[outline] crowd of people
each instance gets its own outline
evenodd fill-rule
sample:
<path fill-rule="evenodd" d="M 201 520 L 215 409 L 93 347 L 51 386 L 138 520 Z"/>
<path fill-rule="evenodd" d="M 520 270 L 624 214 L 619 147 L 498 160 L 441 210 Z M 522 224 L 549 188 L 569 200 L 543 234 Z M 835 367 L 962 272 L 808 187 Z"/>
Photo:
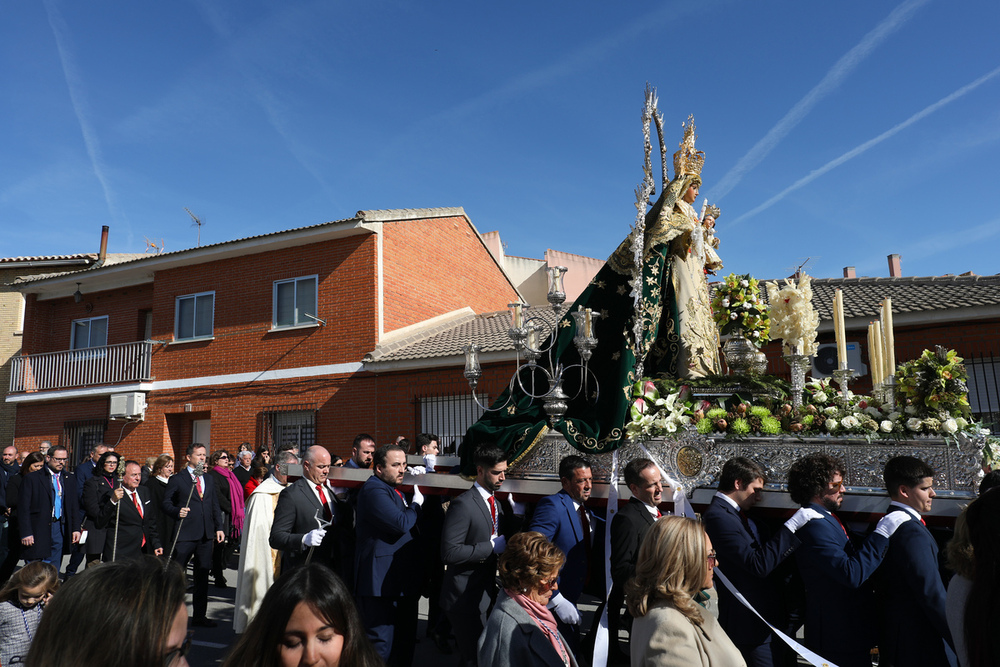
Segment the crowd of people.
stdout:
<path fill-rule="evenodd" d="M 472 487 L 454 498 L 418 483 L 403 493 L 403 476 L 437 471 L 438 438 L 421 433 L 414 442 L 424 466 L 407 466 L 408 442 L 377 447 L 371 435 L 358 435 L 344 468 L 372 470 L 353 484 L 329 479 L 335 458 L 322 446 L 254 452 L 245 443 L 234 453 L 190 445 L 178 470 L 168 454 L 139 463 L 97 444 L 84 464 L 68 473 L 66 448 L 58 445 L 20 457 L 8 446 L 0 464 L 0 509 L 7 520 L 0 605 L 0 665 L 185 665 L 193 627 L 214 626 L 207 614 L 208 582 L 227 587 L 223 572 L 233 551 L 239 549 L 233 623 L 238 636 L 225 665 L 412 665 L 417 635 L 418 600 L 428 597 L 427 635 L 440 653 L 465 666 L 590 665 L 603 614 L 610 627 L 609 663 L 638 666 L 794 666 L 798 650 L 842 667 L 878 665 L 999 665 L 1000 491 L 992 490 L 1000 475 L 987 475 L 979 498 L 965 508 L 943 553 L 923 517 L 933 508 L 935 469 L 911 455 L 892 457 L 884 465 L 885 514 L 867 534 L 854 534 L 836 515 L 845 495 L 844 464 L 830 454 L 811 454 L 793 462 L 788 472 L 788 492 L 799 509 L 780 524 L 754 510 L 768 479 L 763 467 L 746 457 L 731 458 L 721 469 L 717 492 L 699 519 L 663 510 L 664 479 L 657 463 L 645 457 L 628 462 L 623 473 L 631 498 L 612 514 L 592 503 L 593 465 L 580 455 L 566 456 L 559 464 L 560 491 L 527 506 L 503 491 L 508 462 L 501 447 L 482 443 L 474 453 L 475 477 Z M 601 606 L 592 623 L 584 624 L 579 603 L 588 595 Z M 187 565 L 193 561 L 192 615 L 185 604 Z M 79 643 L 55 641 L 68 632 L 80 635 Z M 790 640 L 802 629 L 807 650 Z M 59 571 L 65 554 L 70 555 L 62 585 Z M 302 476 L 290 478 L 289 469 L 299 463 Z"/>

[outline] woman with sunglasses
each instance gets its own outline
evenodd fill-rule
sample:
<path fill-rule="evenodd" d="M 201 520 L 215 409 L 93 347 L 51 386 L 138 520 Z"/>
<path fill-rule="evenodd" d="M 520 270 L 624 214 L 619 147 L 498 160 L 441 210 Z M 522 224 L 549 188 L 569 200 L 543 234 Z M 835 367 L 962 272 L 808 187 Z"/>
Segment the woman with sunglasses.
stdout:
<path fill-rule="evenodd" d="M 245 506 L 243 485 L 232 471 L 234 460 L 227 451 L 223 449 L 212 453 L 210 457 L 210 473 L 215 479 L 216 493 L 224 518 L 226 541 L 213 545 L 213 564 L 212 573 L 216 587 L 227 588 L 224 571 L 227 567 L 229 558 L 239 543 L 245 519 Z"/>
<path fill-rule="evenodd" d="M 150 556 L 119 560 L 88 569 L 68 580 L 55 594 L 46 607 L 26 661 L 31 667 L 127 667 L 141 666 L 188 667 L 186 656 L 191 643 L 187 628 L 188 617 L 185 602 L 186 580 L 179 564 Z"/>
<path fill-rule="evenodd" d="M 719 624 L 715 616 L 705 609 L 703 590 L 711 588 L 714 569 L 718 562 L 710 540 L 700 522 L 687 517 L 667 516 L 659 519 L 650 527 L 639 550 L 635 574 L 626 585 L 626 600 L 629 611 L 634 619 L 630 639 L 632 667 L 688 667 L 693 664 L 714 667 L 747 667 L 742 655 Z"/>

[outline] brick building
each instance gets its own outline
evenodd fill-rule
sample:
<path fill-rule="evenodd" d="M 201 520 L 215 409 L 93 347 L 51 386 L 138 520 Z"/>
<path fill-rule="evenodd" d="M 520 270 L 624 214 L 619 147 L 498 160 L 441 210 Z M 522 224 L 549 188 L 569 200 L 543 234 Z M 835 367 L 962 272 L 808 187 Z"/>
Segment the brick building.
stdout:
<path fill-rule="evenodd" d="M 413 436 L 412 403 L 398 402 L 408 378 L 383 379 L 363 368 L 361 359 L 368 351 L 464 314 L 499 310 L 520 297 L 461 208 L 360 212 L 353 218 L 90 268 L 74 274 L 20 278 L 17 285 L 26 298 L 22 355 L 14 359 L 8 404 L 19 406 L 14 442 L 21 449 L 31 449 L 44 439 L 69 445 L 73 461 L 80 461 L 93 441 L 117 443 L 128 456 L 140 458 L 165 452 L 178 456 L 193 440 L 231 449 L 242 442 L 320 444 L 345 455 L 356 432 L 368 431 L 384 442 L 400 432 Z M 411 378 L 431 386 L 427 377 Z M 72 298 L 79 285 L 81 300 Z"/>

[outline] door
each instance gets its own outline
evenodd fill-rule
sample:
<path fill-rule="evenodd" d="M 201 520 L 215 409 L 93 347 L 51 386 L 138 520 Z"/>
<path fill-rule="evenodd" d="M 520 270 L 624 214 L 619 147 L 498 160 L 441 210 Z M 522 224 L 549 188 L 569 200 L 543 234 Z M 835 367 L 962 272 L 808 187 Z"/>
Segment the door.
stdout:
<path fill-rule="evenodd" d="M 191 434 L 192 438 L 191 443 L 198 443 L 203 444 L 206 448 L 206 453 L 211 453 L 210 436 L 210 430 L 211 419 L 192 420 L 192 424 Z"/>

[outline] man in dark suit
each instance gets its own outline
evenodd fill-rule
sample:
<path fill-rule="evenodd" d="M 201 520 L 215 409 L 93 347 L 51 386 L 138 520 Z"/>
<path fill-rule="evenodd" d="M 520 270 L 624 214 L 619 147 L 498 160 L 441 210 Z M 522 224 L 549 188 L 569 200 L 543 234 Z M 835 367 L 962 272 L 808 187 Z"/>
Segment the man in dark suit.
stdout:
<path fill-rule="evenodd" d="M 584 505 L 592 493 L 592 477 L 591 464 L 582 457 L 571 455 L 561 459 L 559 470 L 562 491 L 543 498 L 538 502 L 529 529 L 543 534 L 565 554 L 566 560 L 560 572 L 558 593 L 554 594 L 547 605 L 557 618 L 559 628 L 574 651 L 578 652 L 580 644 L 580 615 L 576 606 L 585 586 L 594 586 L 603 573 L 601 551 L 598 547 L 603 544 L 603 521 Z"/>
<path fill-rule="evenodd" d="M 622 609 L 624 605 L 624 588 L 627 581 L 634 573 L 637 554 L 643 538 L 649 527 L 662 515 L 658 507 L 662 499 L 663 484 L 660 472 L 652 460 L 645 458 L 631 460 L 625 467 L 624 479 L 632 495 L 627 504 L 617 512 L 611 524 L 611 572 L 613 585 L 608 602 L 609 635 L 611 639 L 610 659 L 616 663 L 628 654 L 619 655 L 618 637 L 622 624 Z"/>
<path fill-rule="evenodd" d="M 96 520 L 98 527 L 108 529 L 102 557 L 104 562 L 138 557 L 145 553 L 150 553 L 159 557 L 163 552 L 162 545 L 156 529 L 156 521 L 149 490 L 141 485 L 141 468 L 138 462 L 126 461 L 124 475 L 120 486 L 101 499 L 101 514 Z"/>
<path fill-rule="evenodd" d="M 378 448 L 373 455 L 374 473 L 363 485 L 357 499 L 357 544 L 355 557 L 356 587 L 358 607 L 369 638 L 382 659 L 391 667 L 407 667 L 412 661 L 416 630 L 422 552 L 417 527 L 423 497 L 415 484 L 412 501 L 407 503 L 399 489 L 406 467 L 406 454 L 404 448 L 393 444 Z"/>
<path fill-rule="evenodd" d="M 109 450 L 106 444 L 99 442 L 92 445 L 87 460 L 78 465 L 73 473 L 76 479 L 77 491 L 81 515 L 81 525 L 88 517 L 83 501 L 83 490 L 87 480 L 93 476 L 96 465 L 102 454 Z M 86 555 L 86 546 L 78 544 L 72 548 L 65 572 L 67 577 L 74 576 Z M 96 516 L 90 518 L 96 521 Z"/>
<path fill-rule="evenodd" d="M 913 519 L 902 524 L 890 538 L 888 552 L 879 573 L 877 590 L 882 594 L 884 618 L 879 646 L 883 665 L 900 667 L 914 665 L 929 667 L 946 667 L 949 663 L 945 643 L 954 648 L 945 615 L 945 590 L 938 566 L 938 547 L 920 514 L 930 512 L 935 494 L 933 487 L 934 470 L 925 462 L 910 455 L 891 458 L 885 465 L 883 478 L 891 500 L 887 513 L 908 513 Z"/>
<path fill-rule="evenodd" d="M 806 645 L 828 660 L 842 667 L 870 667 L 870 650 L 877 642 L 871 612 L 874 602 L 868 579 L 881 563 L 888 549 L 889 539 L 898 526 L 911 518 L 908 513 L 895 512 L 882 518 L 873 532 L 856 548 L 840 520 L 832 512 L 840 508 L 844 496 L 843 462 L 825 453 L 815 453 L 795 461 L 789 469 L 788 480 L 789 493 L 793 501 L 820 513 L 823 518 L 810 521 L 795 534 L 802 543 L 796 554 L 796 561 L 806 589 L 805 624 Z"/>
<path fill-rule="evenodd" d="M 809 520 L 823 518 L 820 513 L 810 508 L 801 508 L 770 538 L 747 513 L 760 499 L 766 480 L 765 471 L 760 465 L 744 457 L 735 457 L 725 462 L 720 476 L 718 491 L 701 518 L 728 579 L 768 621 L 780 628 L 784 627 L 785 611 L 780 581 L 772 575 L 778 566 L 799 547 L 800 541 L 794 534 Z M 726 586 L 717 582 L 719 597 L 719 622 L 742 654 L 749 667 L 772 667 L 778 663 L 772 642 L 774 635 L 766 625 L 743 605 Z"/>
<path fill-rule="evenodd" d="M 342 553 L 338 545 L 343 511 L 341 503 L 336 498 L 327 484 L 331 460 L 329 452 L 323 446 L 315 445 L 308 448 L 303 459 L 303 476 L 287 487 L 279 494 L 269 539 L 270 547 L 282 551 L 282 572 L 286 572 L 304 564 L 309 553 L 313 553 L 311 561 L 325 564 L 343 577 Z M 329 527 L 320 527 L 320 520 Z"/>
<path fill-rule="evenodd" d="M 9 509 L 6 497 L 6 488 L 9 481 L 19 468 L 16 463 L 17 449 L 12 445 L 4 448 L 0 460 L 0 564 L 5 559 L 8 553 L 8 525 Z M 15 504 L 17 499 L 12 499 Z"/>
<path fill-rule="evenodd" d="M 50 448 L 46 457 L 46 465 L 41 469 L 25 476 L 20 489 L 18 501 L 18 517 L 22 546 L 22 558 L 27 561 L 44 560 L 60 570 L 63 554 L 70 545 L 79 542 L 81 521 L 75 478 L 64 471 L 68 456 L 66 447 L 58 445 Z"/>
<path fill-rule="evenodd" d="M 443 584 L 440 601 L 452 624 L 463 665 L 474 667 L 477 661 L 477 642 L 485 626 L 488 609 L 496 597 L 497 555 L 503 552 L 507 538 L 511 533 L 512 515 L 494 495 L 504 481 L 507 467 L 506 454 L 502 448 L 491 444 L 482 444 L 477 448 L 474 458 L 476 469 L 476 480 L 473 487 L 452 501 L 445 516 L 440 546 L 441 559 L 447 567 Z"/>
<path fill-rule="evenodd" d="M 372 467 L 373 457 L 376 447 L 373 437 L 366 433 L 361 433 L 356 436 L 354 440 L 350 459 L 345 463 L 344 467 L 356 469 L 368 469 Z"/>
<path fill-rule="evenodd" d="M 218 501 L 212 477 L 204 474 L 206 447 L 198 442 L 187 447 L 187 466 L 171 477 L 164 492 L 163 511 L 169 516 L 178 520 L 176 542 L 173 558 L 185 568 L 190 560 L 194 557 L 193 625 L 201 627 L 215 627 L 218 623 L 207 618 L 208 580 L 212 561 L 213 541 L 221 543 L 225 540 L 223 517 Z"/>

